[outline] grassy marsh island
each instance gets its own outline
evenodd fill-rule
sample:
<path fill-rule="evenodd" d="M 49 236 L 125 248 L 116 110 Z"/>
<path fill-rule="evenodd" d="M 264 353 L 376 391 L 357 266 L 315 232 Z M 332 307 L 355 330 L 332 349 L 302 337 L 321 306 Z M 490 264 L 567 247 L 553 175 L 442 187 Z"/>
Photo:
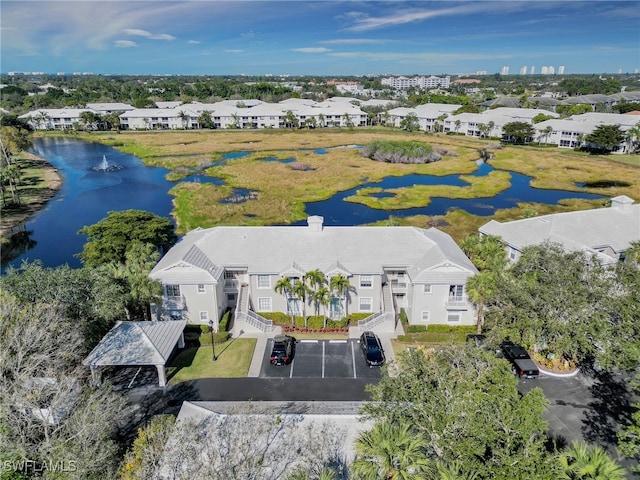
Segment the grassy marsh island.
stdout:
<path fill-rule="evenodd" d="M 224 179 L 223 187 L 208 183 L 185 182 L 177 185 L 170 191 L 174 197 L 174 214 L 179 232 L 183 233 L 198 226 L 286 224 L 305 219 L 305 203 L 327 199 L 337 193 L 391 176 L 425 174 L 437 176 L 456 175 L 469 184 L 464 186 L 420 185 L 385 190 L 390 195 L 382 198 L 375 197 L 384 189 L 363 189 L 347 200 L 379 209 L 407 208 L 428 205 L 431 197 L 462 198 L 490 197 L 510 187 L 510 175 L 507 170 L 533 177 L 532 187 L 587 192 L 610 197 L 624 194 L 636 199 L 640 190 L 640 159 L 636 157 L 621 162 L 614 156 L 596 156 L 557 148 L 501 146 L 494 140 L 395 131 L 386 129 L 350 130 L 325 129 L 306 131 L 182 131 L 105 133 L 85 135 L 87 139 L 111 145 L 120 150 L 138 156 L 146 165 L 161 166 L 171 170 L 169 179 L 178 179 L 197 171 Z M 424 164 L 390 163 L 366 159 L 358 148 L 335 148 L 347 146 L 366 145 L 374 141 L 418 142 L 435 151 L 447 153 L 438 161 Z M 391 219 L 377 224 L 428 226 L 436 225 L 457 238 L 464 237 L 489 219 L 455 210 L 441 216 L 420 215 Z M 554 212 L 598 207 L 603 201 L 571 200 L 558 205 L 526 204 L 496 213 L 492 218 L 503 221 Z M 490 163 L 497 170 L 484 177 L 470 176 L 476 169 L 481 150 L 489 150 L 493 156 Z M 250 202 L 222 202 L 232 195 L 236 188 L 258 193 Z M 231 159 L 221 164 L 214 164 L 227 152 L 249 152 L 246 156 Z M 604 180 L 614 185 L 598 188 L 579 186 Z M 264 161 L 268 156 L 289 162 Z M 315 149 L 327 149 L 325 154 L 316 153 Z"/>

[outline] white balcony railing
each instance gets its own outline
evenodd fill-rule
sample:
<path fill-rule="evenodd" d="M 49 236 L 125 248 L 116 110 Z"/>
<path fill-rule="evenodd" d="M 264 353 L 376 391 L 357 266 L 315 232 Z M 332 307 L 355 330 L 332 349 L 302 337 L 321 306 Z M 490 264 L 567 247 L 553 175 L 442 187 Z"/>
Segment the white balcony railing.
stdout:
<path fill-rule="evenodd" d="M 468 305 L 468 300 L 466 296 L 449 296 L 446 303 L 446 307 L 467 307 Z"/>

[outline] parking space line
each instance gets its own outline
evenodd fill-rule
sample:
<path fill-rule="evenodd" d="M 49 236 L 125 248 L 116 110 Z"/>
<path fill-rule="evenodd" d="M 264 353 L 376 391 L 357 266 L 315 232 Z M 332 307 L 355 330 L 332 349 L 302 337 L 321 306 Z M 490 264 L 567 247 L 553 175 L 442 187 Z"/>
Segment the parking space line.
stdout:
<path fill-rule="evenodd" d="M 300 343 L 315 343 L 317 344 L 319 340 L 299 340 Z"/>
<path fill-rule="evenodd" d="M 291 361 L 290 366 L 291 366 L 290 371 L 290 378 L 293 378 L 293 373 L 295 358 Z"/>
<path fill-rule="evenodd" d="M 322 373 L 321 377 L 324 378 L 325 374 L 325 347 L 326 343 L 324 341 L 322 344 Z"/>
<path fill-rule="evenodd" d="M 346 343 L 349 341 L 347 340 L 329 340 L 329 343 Z"/>
<path fill-rule="evenodd" d="M 357 378 L 356 367 L 355 355 L 354 348 L 354 342 L 351 342 L 352 361 L 353 366 L 354 378 Z"/>

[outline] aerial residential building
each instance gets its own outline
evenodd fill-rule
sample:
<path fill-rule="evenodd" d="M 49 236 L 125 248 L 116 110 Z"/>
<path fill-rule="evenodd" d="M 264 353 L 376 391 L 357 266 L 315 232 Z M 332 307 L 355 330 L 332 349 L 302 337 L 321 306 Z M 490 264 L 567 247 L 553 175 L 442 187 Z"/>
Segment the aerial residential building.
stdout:
<path fill-rule="evenodd" d="M 493 219 L 479 228 L 479 234 L 497 236 L 505 243 L 508 256 L 512 261 L 517 261 L 525 247 L 546 242 L 559 243 L 568 251 L 577 250 L 589 252 L 599 257 L 606 263 L 613 263 L 624 260 L 626 251 L 633 242 L 640 241 L 640 204 L 635 204 L 633 199 L 623 195 L 611 199 L 611 207 L 552 214 L 502 223 Z"/>
<path fill-rule="evenodd" d="M 381 84 L 384 86 L 390 86 L 397 89 L 404 89 L 412 87 L 424 89 L 441 88 L 449 88 L 450 84 L 450 76 L 440 77 L 433 76 L 425 77 L 407 77 L 401 76 L 399 77 L 390 77 L 381 79 Z"/>
<path fill-rule="evenodd" d="M 158 263 L 149 276 L 161 282 L 164 289 L 162 304 L 155 305 L 153 311 L 157 318 L 184 319 L 191 323 L 216 324 L 228 308 L 235 309 L 234 329 L 271 331 L 273 325 L 259 314 L 263 312 L 282 312 L 299 315 L 304 311 L 312 315 L 312 303 L 303 304 L 303 300 L 288 292 L 276 292 L 278 281 L 286 277 L 292 282 L 304 278 L 307 272 L 320 269 L 328 286 L 333 277 L 340 276 L 348 279 L 349 287 L 341 291 L 333 291 L 320 310 L 331 319 L 340 319 L 349 313 L 366 313 L 369 317 L 358 324 L 360 329 L 394 332 L 398 309 L 404 309 L 411 324 L 435 324 L 466 325 L 475 323 L 474 309 L 466 296 L 465 283 L 477 270 L 449 235 L 434 228 L 353 226 L 349 227 L 324 227 L 322 217 L 308 217 L 308 226 L 224 226 L 194 230 L 186 234 Z"/>

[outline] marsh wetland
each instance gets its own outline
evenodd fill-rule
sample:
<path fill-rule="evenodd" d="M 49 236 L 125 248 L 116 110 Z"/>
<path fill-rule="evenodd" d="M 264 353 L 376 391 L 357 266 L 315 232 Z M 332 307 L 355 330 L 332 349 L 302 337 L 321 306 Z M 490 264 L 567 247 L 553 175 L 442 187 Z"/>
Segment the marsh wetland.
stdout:
<path fill-rule="evenodd" d="M 571 151 L 531 147 L 500 147 L 496 141 L 387 131 L 312 130 L 296 131 L 131 132 L 36 139 L 34 151 L 53 163 L 63 174 L 65 185 L 47 208 L 26 224 L 31 244 L 11 260 L 14 265 L 24 258 L 41 259 L 45 265 L 78 264 L 76 257 L 85 239 L 75 233 L 83 226 L 97 222 L 112 210 L 138 208 L 175 219 L 179 234 L 197 227 L 220 225 L 300 224 L 310 215 L 323 215 L 327 225 L 388 224 L 413 225 L 423 227 L 438 226 L 459 240 L 492 218 L 502 221 L 558 211 L 599 207 L 611 197 L 624 194 L 636 199 L 640 186 L 640 167 L 616 162 L 608 157 L 591 156 Z M 361 146 L 378 139 L 423 141 L 448 153 L 439 161 L 425 164 L 403 164 L 374 161 L 361 155 Z M 114 171 L 95 171 L 104 157 L 122 168 Z M 487 164 L 480 159 L 482 151 L 491 153 Z"/>

